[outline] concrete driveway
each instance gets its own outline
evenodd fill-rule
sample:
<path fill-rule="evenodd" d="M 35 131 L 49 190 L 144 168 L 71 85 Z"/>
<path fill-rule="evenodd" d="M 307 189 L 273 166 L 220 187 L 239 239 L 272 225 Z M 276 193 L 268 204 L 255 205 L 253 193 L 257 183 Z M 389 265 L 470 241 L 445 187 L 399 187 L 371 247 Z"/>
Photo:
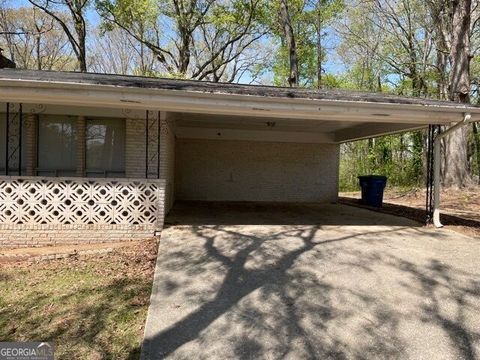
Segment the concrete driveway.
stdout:
<path fill-rule="evenodd" d="M 147 322 L 142 354 L 142 359 L 230 359 L 480 359 L 480 241 L 445 230 L 426 229 L 408 220 L 341 205 L 277 206 L 179 203 L 167 220 L 171 224 L 162 233 L 153 291 Z"/>

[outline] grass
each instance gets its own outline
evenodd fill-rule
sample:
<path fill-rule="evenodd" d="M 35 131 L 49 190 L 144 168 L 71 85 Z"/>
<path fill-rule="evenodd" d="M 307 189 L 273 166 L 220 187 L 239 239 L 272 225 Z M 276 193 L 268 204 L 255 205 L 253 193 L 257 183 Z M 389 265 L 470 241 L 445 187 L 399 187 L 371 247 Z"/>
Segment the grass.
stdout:
<path fill-rule="evenodd" d="M 60 260 L 30 264 L 2 265 L 0 269 L 0 341 L 53 341 L 56 347 L 55 359 L 135 359 L 139 357 L 152 282 L 156 245 L 155 240 L 143 243 L 118 249 L 106 255 L 86 258 Z"/>

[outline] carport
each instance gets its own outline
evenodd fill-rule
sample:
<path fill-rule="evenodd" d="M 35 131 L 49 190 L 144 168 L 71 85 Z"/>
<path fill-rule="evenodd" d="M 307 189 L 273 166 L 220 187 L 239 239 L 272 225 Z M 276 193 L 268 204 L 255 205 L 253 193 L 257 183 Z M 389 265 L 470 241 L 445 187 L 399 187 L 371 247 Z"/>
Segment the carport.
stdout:
<path fill-rule="evenodd" d="M 95 200 L 85 201 L 82 196 L 68 199 L 70 218 L 65 220 L 62 211 L 49 212 L 49 206 L 34 198 L 36 209 L 30 210 L 23 201 L 20 208 L 9 209 L 4 221 L 9 226 L 5 232 L 25 230 L 25 225 L 55 227 L 68 232 L 77 231 L 81 224 L 87 237 L 88 225 L 104 226 L 132 237 L 141 230 L 150 235 L 162 229 L 164 217 L 176 201 L 250 201 L 270 203 L 327 203 L 336 201 L 338 189 L 339 148 L 342 142 L 422 128 L 432 125 L 457 124 L 452 131 L 470 121 L 479 121 L 480 107 L 392 95 L 333 90 L 314 90 L 213 83 L 196 81 L 99 74 L 13 70 L 1 69 L 0 74 L 0 96 L 7 113 L 0 116 L 6 119 L 5 146 L 6 175 L 11 175 L 10 163 L 15 162 L 16 179 L 7 176 L 3 181 L 13 181 L 15 187 L 26 182 L 40 188 L 44 182 L 52 183 L 49 188 L 76 186 L 91 187 L 107 186 L 116 200 L 110 201 L 107 213 L 95 205 Z M 38 128 L 38 124 L 47 121 L 65 124 L 66 118 L 79 136 L 72 141 L 70 157 L 57 167 L 67 167 L 72 178 L 60 177 L 64 169 L 55 168 L 44 177 L 38 159 L 49 158 L 48 147 L 36 146 L 38 142 L 51 143 Z M 116 158 L 115 167 L 99 165 L 89 167 L 89 159 L 95 159 L 95 154 L 86 148 L 94 143 L 85 138 L 85 129 L 93 120 L 100 127 L 112 126 L 123 135 L 109 153 L 121 154 Z M 136 186 L 151 187 L 142 199 L 153 191 L 155 195 L 146 211 L 139 201 L 127 202 L 124 197 Z M 1 200 L 7 207 L 16 203 L 13 195 Z M 103 177 L 113 177 L 112 172 L 119 178 L 106 186 Z M 69 134 L 63 134 L 56 137 L 59 144 Z M 117 192 L 118 180 L 127 188 Z M 134 227 L 148 219 L 148 226 Z M 84 220 L 84 212 L 90 214 L 90 220 Z M 37 213 L 45 214 L 43 219 L 37 220 Z M 57 194 L 44 194 L 54 199 Z M 99 184 L 92 184 L 93 177 Z"/>
<path fill-rule="evenodd" d="M 427 163 L 433 164 L 434 153 L 439 159 L 440 144 L 433 150 L 434 138 L 440 139 L 444 134 L 439 135 L 434 129 L 437 125 L 457 124 L 448 132 L 477 119 L 479 109 L 477 107 L 423 99 L 417 99 L 390 95 L 330 90 L 313 91 L 302 89 L 286 89 L 252 86 L 227 85 L 223 84 L 206 86 L 197 83 L 195 90 L 209 90 L 219 97 L 207 114 L 205 110 L 195 112 L 173 112 L 170 118 L 175 125 L 175 198 L 179 200 L 227 201 L 300 202 L 319 202 L 324 203 L 336 201 L 338 189 L 339 144 L 360 139 L 420 129 L 430 126 L 429 141 L 431 148 L 427 156 L 432 159 Z M 434 170 L 433 165 L 429 170 L 430 197 L 427 212 L 433 213 L 434 202 L 433 198 L 434 172 L 439 179 L 439 168 Z M 435 193 L 437 210 L 439 208 L 439 193 Z M 437 181 L 436 191 L 441 186 Z"/>

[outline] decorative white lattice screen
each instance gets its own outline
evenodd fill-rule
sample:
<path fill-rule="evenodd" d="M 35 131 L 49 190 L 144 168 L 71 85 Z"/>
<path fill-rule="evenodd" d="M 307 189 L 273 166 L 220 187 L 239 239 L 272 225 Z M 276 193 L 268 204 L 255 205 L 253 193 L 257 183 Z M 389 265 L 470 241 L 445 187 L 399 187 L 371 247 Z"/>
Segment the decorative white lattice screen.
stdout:
<path fill-rule="evenodd" d="M 163 199 L 164 192 L 161 181 L 149 180 L 115 180 L 111 179 L 99 180 L 91 180 L 83 178 L 45 178 L 9 177 L 0 179 L 0 224 L 33 224 L 70 225 L 74 224 L 147 225 L 156 225 L 161 220 Z"/>

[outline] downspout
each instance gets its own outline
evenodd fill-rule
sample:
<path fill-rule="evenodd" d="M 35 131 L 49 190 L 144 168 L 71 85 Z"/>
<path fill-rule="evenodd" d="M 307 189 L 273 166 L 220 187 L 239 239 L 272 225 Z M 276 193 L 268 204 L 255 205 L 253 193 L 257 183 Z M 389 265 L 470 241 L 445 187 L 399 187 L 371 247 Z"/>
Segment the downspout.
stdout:
<path fill-rule="evenodd" d="M 457 123 L 435 137 L 434 144 L 434 193 L 433 222 L 435 227 L 439 228 L 443 227 L 443 226 L 440 220 L 440 208 L 439 210 L 440 202 L 440 169 L 441 147 L 441 140 L 448 135 L 466 124 L 470 121 L 471 117 L 471 113 L 464 113 L 464 117 L 463 120 Z"/>

